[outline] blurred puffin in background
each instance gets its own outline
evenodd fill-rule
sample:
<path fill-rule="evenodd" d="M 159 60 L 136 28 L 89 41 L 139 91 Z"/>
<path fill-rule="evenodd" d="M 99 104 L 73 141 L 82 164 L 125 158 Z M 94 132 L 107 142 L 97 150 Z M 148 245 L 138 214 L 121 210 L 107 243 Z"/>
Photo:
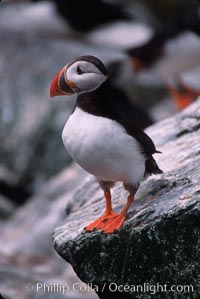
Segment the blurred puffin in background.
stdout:
<path fill-rule="evenodd" d="M 101 25 L 111 23 L 115 21 L 123 20 L 127 21 L 132 19 L 131 13 L 124 5 L 116 3 L 117 2 L 113 3 L 109 1 L 99 0 L 52 0 L 55 4 L 57 11 L 62 18 L 76 31 L 81 33 L 85 33 L 96 28 Z M 37 2 L 41 0 L 32 0 L 32 2 Z"/>
<path fill-rule="evenodd" d="M 200 9 L 196 8 L 188 11 L 183 14 L 173 22 L 164 25 L 158 30 L 152 36 L 145 44 L 135 47 L 127 49 L 126 52 L 130 58 L 135 70 L 138 72 L 148 72 L 155 75 L 160 80 L 164 82 L 175 101 L 177 107 L 181 109 L 186 107 L 200 95 L 199 89 L 193 89 L 192 85 L 188 86 L 181 81 L 182 74 L 200 64 Z"/>
<path fill-rule="evenodd" d="M 153 157 L 154 153 L 158 152 L 152 140 L 135 122 L 135 120 L 128 115 L 125 103 L 120 103 L 121 99 L 113 89 L 110 84 L 109 75 L 105 66 L 98 58 L 89 55 L 79 57 L 71 61 L 60 70 L 51 83 L 50 92 L 50 96 L 77 94 L 77 98 L 75 108 L 66 123 L 62 135 L 62 139 L 67 150 L 74 160 L 84 169 L 95 176 L 104 192 L 104 196 L 106 201 L 106 209 L 103 215 L 85 228 L 86 231 L 101 230 L 105 233 L 112 233 L 123 225 L 128 210 L 133 200 L 140 183 L 146 175 L 162 173 Z M 118 181 L 123 182 L 125 188 L 129 193 L 126 204 L 122 211 L 118 214 L 113 211 L 112 206 L 110 188 Z"/>

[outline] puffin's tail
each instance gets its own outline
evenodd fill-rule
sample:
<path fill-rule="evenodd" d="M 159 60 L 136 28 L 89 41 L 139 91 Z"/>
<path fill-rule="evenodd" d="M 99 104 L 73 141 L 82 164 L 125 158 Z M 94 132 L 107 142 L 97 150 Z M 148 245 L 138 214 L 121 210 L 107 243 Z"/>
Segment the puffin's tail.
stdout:
<path fill-rule="evenodd" d="M 145 176 L 147 176 L 153 174 L 160 174 L 164 172 L 158 167 L 158 166 L 156 162 L 152 156 L 148 158 L 145 163 Z"/>

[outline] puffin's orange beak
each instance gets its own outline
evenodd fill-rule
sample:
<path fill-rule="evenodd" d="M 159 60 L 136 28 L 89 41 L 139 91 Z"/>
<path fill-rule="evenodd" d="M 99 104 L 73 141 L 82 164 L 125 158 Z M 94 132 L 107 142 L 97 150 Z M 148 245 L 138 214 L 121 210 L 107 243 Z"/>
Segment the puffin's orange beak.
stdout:
<path fill-rule="evenodd" d="M 54 78 L 51 83 L 50 90 L 50 97 L 53 97 L 63 95 L 69 95 L 74 94 L 74 92 L 73 88 L 75 88 L 76 87 L 74 83 L 71 81 L 67 81 L 66 83 L 65 74 L 66 70 L 66 66 L 64 66 L 57 74 Z"/>

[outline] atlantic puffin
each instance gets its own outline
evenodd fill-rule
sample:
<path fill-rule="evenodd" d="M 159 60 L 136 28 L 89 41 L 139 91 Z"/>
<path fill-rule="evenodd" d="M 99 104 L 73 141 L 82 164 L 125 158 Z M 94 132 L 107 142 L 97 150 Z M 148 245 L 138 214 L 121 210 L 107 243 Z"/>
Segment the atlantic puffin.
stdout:
<path fill-rule="evenodd" d="M 152 155 L 157 152 L 154 144 L 150 137 L 140 128 L 134 122 L 119 105 L 116 105 L 110 86 L 109 76 L 106 68 L 102 61 L 96 57 L 89 55 L 76 58 L 63 67 L 53 79 L 50 88 L 50 97 L 69 95 L 76 93 L 77 97 L 75 108 L 65 124 L 62 134 L 63 143 L 71 156 L 80 166 L 88 172 L 96 177 L 103 191 L 106 202 L 106 206 L 105 213 L 99 218 L 84 228 L 88 232 L 95 230 L 100 230 L 107 234 L 112 233 L 119 229 L 123 224 L 125 220 L 126 214 L 133 200 L 140 183 L 146 175 L 162 173 Z M 110 188 L 118 181 L 123 182 L 124 187 L 129 193 L 126 204 L 123 209 L 119 214 L 115 213 L 112 208 L 111 195 Z"/>
<path fill-rule="evenodd" d="M 182 34 L 187 31 L 192 32 L 199 36 L 200 34 L 200 9 L 194 9 L 190 10 L 179 16 L 176 20 L 161 26 L 160 28 L 155 31 L 148 41 L 141 45 L 124 50 L 132 60 L 133 65 L 140 68 L 146 68 L 150 67 L 164 55 L 164 48 L 168 42 L 177 38 Z"/>
<path fill-rule="evenodd" d="M 166 24 L 156 31 L 150 39 L 144 44 L 137 47 L 130 48 L 125 50 L 134 68 L 138 72 L 146 72 L 146 74 L 150 73 L 156 76 L 159 80 L 163 81 L 167 89 L 174 100 L 177 107 L 180 109 L 184 108 L 190 104 L 196 97 L 197 91 L 190 89 L 189 93 L 180 82 L 181 88 L 175 88 L 176 82 L 181 73 L 199 65 L 200 59 L 200 41 L 199 37 L 200 33 L 200 9 L 196 8 L 192 8 L 179 16 L 175 21 Z"/>

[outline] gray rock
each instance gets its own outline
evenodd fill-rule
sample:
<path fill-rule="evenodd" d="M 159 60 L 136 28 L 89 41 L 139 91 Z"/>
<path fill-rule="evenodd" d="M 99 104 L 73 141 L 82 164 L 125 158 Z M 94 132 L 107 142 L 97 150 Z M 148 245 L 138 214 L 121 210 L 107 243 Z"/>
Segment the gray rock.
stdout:
<path fill-rule="evenodd" d="M 14 211 L 16 207 L 14 203 L 5 195 L 5 191 L 3 196 L 3 194 L 0 194 L 0 221 L 7 219 Z M 12 185 L 15 185 L 16 180 L 15 175 L 14 175 L 10 172 L 5 167 L 1 167 L 1 164 L 0 167 L 0 188 L 2 193 L 2 182 Z"/>
<path fill-rule="evenodd" d="M 141 298 L 145 299 L 156 298 L 182 299 L 197 298 L 200 294 L 200 200 L 200 174 L 199 170 L 200 160 L 199 144 L 200 140 L 200 97 L 198 101 L 176 116 L 163 121 L 148 129 L 148 133 L 154 140 L 157 148 L 163 152 L 155 157 L 164 174 L 151 176 L 141 184 L 123 227 L 115 233 L 106 235 L 99 231 L 87 233 L 82 229 L 93 220 L 102 214 L 104 210 L 104 202 L 100 188 L 94 178 L 88 178 L 83 187 L 76 192 L 72 200 L 68 205 L 68 214 L 63 225 L 59 226 L 54 233 L 54 244 L 57 251 L 66 261 L 70 263 L 80 279 L 86 283 L 90 283 L 97 292 L 100 298 Z M 125 193 L 118 183 L 113 190 L 114 210 L 119 211 L 125 203 Z M 170 291 L 170 287 L 178 289 Z M 120 290 L 125 287 L 123 294 Z"/>
<path fill-rule="evenodd" d="M 1 195 L 0 196 L 0 220 L 4 220 L 8 218 L 14 211 L 15 209 L 15 205 L 7 198 Z"/>
<path fill-rule="evenodd" d="M 0 110 L 0 124 L 1 128 L 0 135 L 1 142 L 0 157 L 0 164 L 16 175 L 16 185 L 30 186 L 33 191 L 40 186 L 51 176 L 62 169 L 70 160 L 63 147 L 60 136 L 62 127 L 70 112 L 70 106 L 73 102 L 68 102 L 62 101 L 59 106 L 49 102 L 49 86 L 51 79 L 63 62 L 65 55 L 64 47 L 61 46 L 63 41 L 52 38 L 52 45 L 48 42 L 56 31 L 58 35 L 64 34 L 64 29 L 58 19 L 54 16 L 50 6 L 40 6 L 14 4 L 10 5 L 3 4 L 0 11 L 0 24 L 1 28 L 0 37 L 4 42 L 1 47 L 0 58 L 0 68 L 2 76 L 0 83 L 0 87 L 2 91 Z M 50 18 L 54 18 L 54 24 L 51 25 Z M 55 151 L 57 154 L 57 159 L 55 160 Z"/>
<path fill-rule="evenodd" d="M 61 261 L 60 257 L 56 254 L 52 244 L 52 232 L 57 225 L 64 220 L 66 205 L 73 195 L 77 186 L 79 186 L 87 174 L 76 165 L 72 165 L 67 169 L 51 180 L 33 197 L 23 206 L 16 211 L 13 217 L 1 223 L 0 230 L 0 289 L 4 298 L 17 299 L 36 299 L 43 298 L 54 299 L 75 298 L 79 299 L 85 297 L 94 298 L 94 294 L 90 291 L 80 292 L 78 287 L 81 283 L 74 274 L 70 267 Z M 63 295 L 62 288 L 65 284 L 69 289 Z M 73 290 L 73 286 L 76 283 L 77 288 L 75 293 Z"/>

